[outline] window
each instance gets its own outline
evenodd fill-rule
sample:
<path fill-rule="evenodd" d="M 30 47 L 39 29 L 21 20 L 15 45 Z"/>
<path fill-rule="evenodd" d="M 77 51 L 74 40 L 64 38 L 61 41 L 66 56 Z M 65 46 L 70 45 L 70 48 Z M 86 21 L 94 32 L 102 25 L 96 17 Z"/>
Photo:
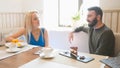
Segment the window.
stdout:
<path fill-rule="evenodd" d="M 44 0 L 43 9 L 43 25 L 48 28 L 51 27 L 56 27 L 58 24 L 58 0 Z"/>
<path fill-rule="evenodd" d="M 44 4 L 43 8 L 44 6 L 44 10 L 43 13 L 44 13 L 43 17 L 44 15 L 43 20 L 44 18 L 43 22 L 45 27 L 62 27 L 71 26 L 73 22 L 72 19 L 72 18 L 79 10 L 80 8 L 80 23 L 82 20 L 82 23 L 87 23 L 86 21 L 87 9 L 92 6 L 99 6 L 99 0 L 44 0 Z M 79 4 L 83 3 L 82 4 L 82 5 Z"/>
<path fill-rule="evenodd" d="M 74 16 L 78 11 L 78 0 L 59 0 L 58 5 L 59 6 L 58 9 L 58 15 L 59 13 L 58 18 L 58 25 L 61 26 L 71 26 L 72 22 L 72 16 Z"/>
<path fill-rule="evenodd" d="M 43 21 L 45 26 L 52 26 L 50 27 L 55 26 L 53 27 L 58 26 L 71 26 L 72 22 L 72 16 L 75 15 L 76 12 L 78 12 L 78 0 L 44 0 L 44 20 Z"/>

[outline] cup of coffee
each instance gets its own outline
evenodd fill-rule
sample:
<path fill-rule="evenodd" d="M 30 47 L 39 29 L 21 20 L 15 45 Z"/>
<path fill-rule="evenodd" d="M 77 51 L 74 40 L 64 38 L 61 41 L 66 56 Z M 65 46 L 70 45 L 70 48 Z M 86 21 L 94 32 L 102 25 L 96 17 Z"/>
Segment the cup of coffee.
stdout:
<path fill-rule="evenodd" d="M 46 47 L 42 49 L 42 53 L 44 53 L 44 56 L 50 56 L 52 54 L 53 50 L 53 49 L 49 47 Z"/>
<path fill-rule="evenodd" d="M 10 43 L 8 46 L 11 51 L 17 48 L 16 44 Z"/>

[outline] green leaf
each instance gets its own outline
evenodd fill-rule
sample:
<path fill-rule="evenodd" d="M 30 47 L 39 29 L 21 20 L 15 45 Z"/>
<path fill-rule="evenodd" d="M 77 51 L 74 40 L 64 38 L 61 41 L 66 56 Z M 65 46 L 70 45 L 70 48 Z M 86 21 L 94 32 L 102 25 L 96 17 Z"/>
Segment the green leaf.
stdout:
<path fill-rule="evenodd" d="M 76 21 L 80 20 L 80 15 L 78 11 L 75 16 L 72 17 L 73 20 Z"/>

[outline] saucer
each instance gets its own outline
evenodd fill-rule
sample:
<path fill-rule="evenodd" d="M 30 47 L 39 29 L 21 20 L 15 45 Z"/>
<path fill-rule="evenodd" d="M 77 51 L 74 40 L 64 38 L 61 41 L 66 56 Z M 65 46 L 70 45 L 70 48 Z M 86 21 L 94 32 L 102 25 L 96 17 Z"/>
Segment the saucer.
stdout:
<path fill-rule="evenodd" d="M 54 55 L 53 54 L 47 55 L 43 54 L 45 53 L 41 53 L 38 55 L 42 58 L 49 59 L 54 58 Z"/>
<path fill-rule="evenodd" d="M 16 48 L 12 50 L 8 48 L 8 49 L 5 50 L 10 53 L 15 53 L 21 50 L 18 48 Z"/>
<path fill-rule="evenodd" d="M 23 42 L 18 42 L 17 45 L 18 48 L 21 48 L 27 45 L 27 43 Z M 5 46 L 9 48 L 10 44 L 11 45 L 13 44 L 10 42 L 6 43 L 5 42 Z"/>

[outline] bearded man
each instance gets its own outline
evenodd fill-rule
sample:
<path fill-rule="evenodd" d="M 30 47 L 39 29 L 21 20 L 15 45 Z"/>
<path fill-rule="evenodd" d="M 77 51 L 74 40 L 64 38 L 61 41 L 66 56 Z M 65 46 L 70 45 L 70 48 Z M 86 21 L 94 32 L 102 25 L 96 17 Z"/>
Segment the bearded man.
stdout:
<path fill-rule="evenodd" d="M 82 31 L 88 33 L 89 37 L 89 50 L 91 54 L 95 54 L 107 56 L 113 56 L 114 52 L 115 42 L 115 38 L 113 33 L 111 29 L 106 26 L 102 21 L 102 19 L 103 13 L 101 8 L 99 7 L 91 7 L 89 8 L 88 9 L 88 13 L 87 17 L 88 25 L 90 27 L 87 27 L 81 26 L 77 28 L 73 31 L 70 33 L 69 37 L 69 41 L 72 41 L 73 39 L 73 33 Z"/>

